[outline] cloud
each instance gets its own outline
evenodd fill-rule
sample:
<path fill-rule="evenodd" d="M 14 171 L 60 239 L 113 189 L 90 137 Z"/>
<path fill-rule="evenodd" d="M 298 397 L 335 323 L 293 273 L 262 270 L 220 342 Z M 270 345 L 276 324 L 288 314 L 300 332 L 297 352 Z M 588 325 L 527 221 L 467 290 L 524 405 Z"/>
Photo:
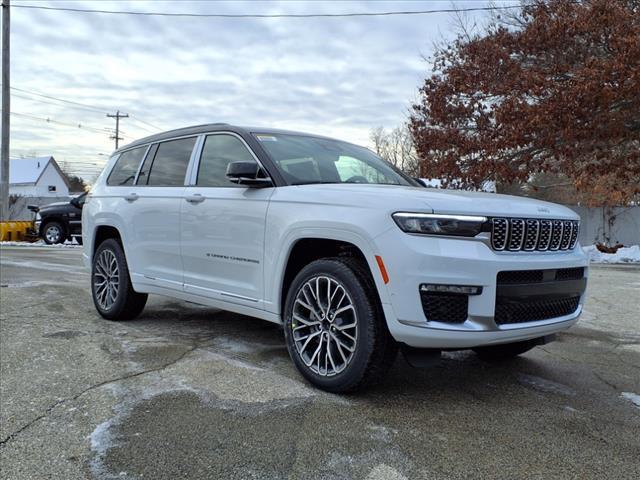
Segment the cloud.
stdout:
<path fill-rule="evenodd" d="M 12 99 L 14 111 L 100 129 L 112 129 L 115 123 L 103 114 L 118 109 L 133 115 L 121 123 L 127 142 L 156 130 L 133 119 L 137 118 L 166 129 L 217 121 L 311 131 L 367 145 L 370 128 L 380 125 L 392 127 L 402 123 L 423 79 L 429 72 L 429 66 L 420 56 L 430 54 L 433 43 L 441 38 L 440 27 L 450 27 L 450 14 L 415 16 L 319 19 L 239 19 L 183 18 L 105 15 L 19 9 L 12 10 L 12 86 L 97 106 L 105 112 L 94 112 L 19 98 Z M 232 13 L 323 13 L 451 8 L 450 2 L 132 2 L 57 2 L 48 5 L 121 10 L 139 10 Z M 35 151 L 73 159 L 93 159 L 98 152 L 109 152 L 113 145 L 108 134 L 12 116 L 13 152 Z M 457 6 L 477 6 L 479 2 L 458 2 Z"/>

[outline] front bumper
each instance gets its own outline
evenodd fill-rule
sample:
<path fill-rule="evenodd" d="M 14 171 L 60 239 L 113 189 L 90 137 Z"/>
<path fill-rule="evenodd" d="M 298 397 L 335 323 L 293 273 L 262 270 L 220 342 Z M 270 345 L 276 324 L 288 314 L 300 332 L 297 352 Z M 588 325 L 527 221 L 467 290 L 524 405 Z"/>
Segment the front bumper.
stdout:
<path fill-rule="evenodd" d="M 578 307 L 569 314 L 543 320 L 498 325 L 495 320 L 498 273 L 502 271 L 559 269 L 585 267 L 585 278 L 588 273 L 588 261 L 578 244 L 574 250 L 558 252 L 496 252 L 480 239 L 443 238 L 431 236 L 409 235 L 399 231 L 390 230 L 375 239 L 391 280 L 386 286 L 389 300 L 383 306 L 391 334 L 398 341 L 417 348 L 470 348 L 478 346 L 514 342 L 552 334 L 570 327 L 576 322 L 581 312 L 584 299 L 584 287 L 580 288 Z M 468 296 L 468 316 L 464 322 L 450 323 L 426 320 L 418 289 L 421 284 L 469 285 L 482 287 L 481 294 Z"/>

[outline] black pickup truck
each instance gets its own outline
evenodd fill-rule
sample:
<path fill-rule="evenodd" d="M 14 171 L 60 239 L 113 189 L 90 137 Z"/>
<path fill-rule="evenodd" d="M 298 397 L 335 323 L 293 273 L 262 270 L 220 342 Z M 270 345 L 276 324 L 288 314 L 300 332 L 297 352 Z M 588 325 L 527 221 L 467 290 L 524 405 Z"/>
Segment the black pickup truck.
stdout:
<path fill-rule="evenodd" d="M 81 220 L 82 212 L 82 208 L 87 194 L 84 193 L 67 202 L 61 202 L 45 205 L 40 207 L 31 205 L 27 207 L 36 214 L 35 225 L 35 229 L 39 237 L 43 239 L 47 244 L 54 244 L 63 243 L 65 240 L 75 238 L 78 243 L 82 244 Z"/>

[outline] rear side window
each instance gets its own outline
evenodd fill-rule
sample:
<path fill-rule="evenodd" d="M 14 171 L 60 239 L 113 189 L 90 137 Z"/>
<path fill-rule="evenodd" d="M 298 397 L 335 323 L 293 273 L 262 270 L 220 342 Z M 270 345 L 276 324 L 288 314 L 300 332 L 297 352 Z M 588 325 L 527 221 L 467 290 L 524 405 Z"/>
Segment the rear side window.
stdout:
<path fill-rule="evenodd" d="M 183 186 L 187 169 L 192 151 L 196 141 L 196 137 L 187 138 L 163 142 L 159 144 L 147 175 L 146 184 L 150 186 Z M 144 184 L 144 181 L 139 181 L 139 184 Z"/>
<path fill-rule="evenodd" d="M 112 186 L 121 186 L 132 185 L 140 163 L 148 146 L 145 146 L 123 152 L 118 159 L 107 180 L 107 185 Z"/>
<path fill-rule="evenodd" d="M 242 186 L 230 182 L 226 176 L 227 165 L 231 162 L 240 161 L 255 162 L 254 157 L 241 140 L 234 136 L 223 134 L 206 136 L 206 138 L 199 165 L 196 185 L 203 187 L 240 187 Z"/>

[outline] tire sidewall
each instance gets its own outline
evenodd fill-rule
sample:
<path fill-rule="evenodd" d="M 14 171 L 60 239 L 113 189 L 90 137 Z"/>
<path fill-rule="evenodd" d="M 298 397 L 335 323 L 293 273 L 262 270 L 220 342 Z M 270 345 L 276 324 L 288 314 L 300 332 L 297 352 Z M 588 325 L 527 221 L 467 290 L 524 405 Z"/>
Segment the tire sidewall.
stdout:
<path fill-rule="evenodd" d="M 342 391 L 355 384 L 364 376 L 374 349 L 374 336 L 372 326 L 376 312 L 373 299 L 368 298 L 366 288 L 353 271 L 346 264 L 336 260 L 318 260 L 304 267 L 295 278 L 288 292 L 285 307 L 284 327 L 286 344 L 290 357 L 300 372 L 309 381 L 327 390 Z M 307 367 L 298 354 L 292 334 L 292 312 L 295 299 L 299 291 L 307 281 L 319 275 L 328 277 L 340 283 L 346 290 L 352 301 L 356 311 L 358 332 L 354 355 L 345 369 L 341 372 L 333 376 L 323 376 L 317 374 Z"/>
<path fill-rule="evenodd" d="M 112 239 L 108 239 L 101 243 L 93 257 L 91 272 L 91 290 L 94 303 L 96 309 L 100 315 L 108 319 L 116 319 L 125 307 L 126 299 L 129 288 L 129 274 L 125 256 L 122 248 L 118 242 Z M 119 273 L 119 286 L 116 300 L 109 309 L 102 308 L 97 300 L 95 284 L 96 261 L 100 254 L 107 249 L 113 253 L 116 259 Z"/>

